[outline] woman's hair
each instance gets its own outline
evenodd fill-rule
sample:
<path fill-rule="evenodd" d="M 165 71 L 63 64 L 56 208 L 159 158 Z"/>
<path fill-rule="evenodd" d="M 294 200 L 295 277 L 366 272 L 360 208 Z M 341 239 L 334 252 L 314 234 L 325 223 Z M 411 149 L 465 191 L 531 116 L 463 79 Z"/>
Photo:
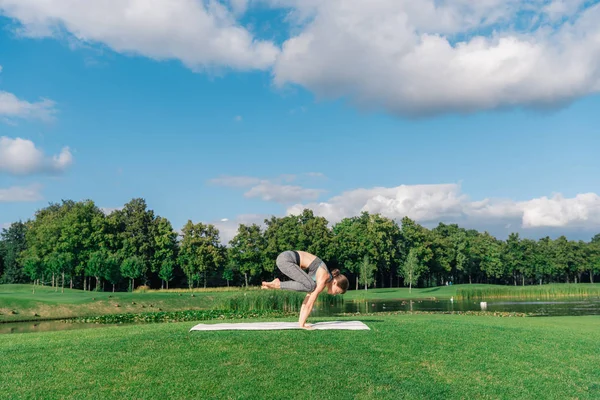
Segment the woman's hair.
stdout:
<path fill-rule="evenodd" d="M 346 292 L 349 286 L 349 284 L 348 280 L 345 276 L 340 273 L 339 269 L 334 269 L 331 273 L 333 277 L 333 278 L 336 282 L 338 287 L 342 289 L 342 294 Z"/>

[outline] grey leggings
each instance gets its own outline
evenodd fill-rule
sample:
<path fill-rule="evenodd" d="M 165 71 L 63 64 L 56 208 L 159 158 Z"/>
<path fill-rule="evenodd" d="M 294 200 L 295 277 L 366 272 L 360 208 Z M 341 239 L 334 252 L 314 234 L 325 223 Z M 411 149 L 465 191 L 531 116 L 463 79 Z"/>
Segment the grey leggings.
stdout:
<path fill-rule="evenodd" d="M 308 274 L 302 270 L 299 264 L 300 260 L 295 251 L 285 251 L 278 256 L 276 260 L 276 264 L 280 271 L 293 280 L 289 281 L 283 281 L 279 284 L 281 289 L 303 292 L 313 292 L 316 288 L 316 282 L 312 280 Z"/>

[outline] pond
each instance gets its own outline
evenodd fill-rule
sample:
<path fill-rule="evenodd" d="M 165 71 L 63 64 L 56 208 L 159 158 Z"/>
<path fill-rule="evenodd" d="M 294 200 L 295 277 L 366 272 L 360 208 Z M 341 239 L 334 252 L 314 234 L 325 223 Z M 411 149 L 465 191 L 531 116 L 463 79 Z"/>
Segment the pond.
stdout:
<path fill-rule="evenodd" d="M 312 316 L 328 316 L 340 313 L 358 313 L 405 311 L 474 311 L 530 313 L 540 316 L 567 316 L 600 315 L 600 298 L 584 298 L 572 299 L 564 300 L 527 301 L 500 299 L 483 301 L 461 301 L 420 299 L 412 300 L 378 300 L 347 302 L 340 305 L 319 305 L 313 312 Z"/>
<path fill-rule="evenodd" d="M 342 304 L 333 306 L 324 304 L 318 304 L 310 316 L 317 317 L 333 316 L 340 313 L 361 313 L 407 311 L 477 311 L 530 313 L 541 316 L 569 316 L 600 315 L 600 298 L 575 298 L 565 300 L 531 301 L 520 301 L 503 299 L 489 300 L 483 304 L 479 301 L 462 301 L 418 299 L 414 300 L 393 300 L 347 301 Z M 112 326 L 124 326 L 129 324 L 110 325 L 106 324 L 66 323 L 59 321 L 37 321 L 33 322 L 0 323 L 0 334 L 24 333 L 61 330 L 84 329 Z"/>

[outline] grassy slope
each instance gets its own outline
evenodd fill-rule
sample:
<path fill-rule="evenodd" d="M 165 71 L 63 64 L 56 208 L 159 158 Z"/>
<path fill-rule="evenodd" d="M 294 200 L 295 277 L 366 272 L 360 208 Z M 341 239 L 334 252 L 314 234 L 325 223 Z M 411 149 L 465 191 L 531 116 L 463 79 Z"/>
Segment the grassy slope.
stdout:
<path fill-rule="evenodd" d="M 271 398 L 442 399 L 480 398 L 485 399 L 585 399 L 600 398 L 600 321 L 598 317 L 526 318 L 504 318 L 436 315 L 378 316 L 359 317 L 371 327 L 371 331 L 256 331 L 187 332 L 194 323 L 160 324 L 101 328 L 88 330 L 36 333 L 10 336 L 10 340 L 0 340 L 0 352 L 3 356 L 3 377 L 0 381 L 0 392 L 8 398 L 84 399 L 89 398 L 151 399 L 224 398 L 267 399 Z"/>
<path fill-rule="evenodd" d="M 66 288 L 64 294 L 49 287 L 36 287 L 34 295 L 31 285 L 0 285 L 0 321 L 15 321 L 37 319 L 34 314 L 40 315 L 39 319 L 49 319 L 131 312 L 136 313 L 152 311 L 160 308 L 165 311 L 172 311 L 208 308 L 212 306 L 215 300 L 239 293 L 235 291 L 199 291 L 194 293 L 194 297 L 188 292 L 179 293 L 171 292 L 130 293 L 92 292 Z M 410 294 L 408 288 L 375 289 L 352 291 L 347 292 L 343 299 L 349 301 L 363 299 L 374 300 L 424 298 L 449 298 L 456 295 L 456 286 L 445 286 L 436 288 L 414 289 Z M 18 311 L 16 315 L 11 314 L 12 310 Z M 120 308 L 114 305 L 119 304 Z"/>
<path fill-rule="evenodd" d="M 222 291 L 218 289 L 195 292 L 193 298 L 191 293 L 161 292 L 137 293 L 84 292 L 80 290 L 65 289 L 65 293 L 56 292 L 50 287 L 37 287 L 34 295 L 31 285 L 0 285 L 0 322 L 38 319 L 49 319 L 131 312 L 138 313 L 154 311 L 160 308 L 164 311 L 173 311 L 211 308 L 216 300 L 237 294 L 240 291 Z M 468 289 L 472 290 L 483 289 L 509 291 L 517 294 L 524 290 L 536 290 L 538 286 L 515 287 L 509 286 L 472 284 L 474 285 L 457 285 L 418 289 L 398 288 L 390 288 L 348 291 L 344 296 L 344 301 L 365 300 L 419 299 L 424 298 L 448 299 L 452 296 L 456 297 L 458 289 Z M 541 286 L 559 290 L 570 285 L 562 284 Z M 579 284 L 570 286 L 600 288 L 600 284 Z M 11 310 L 16 310 L 18 314 L 12 315 Z M 36 313 L 41 317 L 34 317 Z"/>
<path fill-rule="evenodd" d="M 201 309 L 210 307 L 216 298 L 231 295 L 232 292 L 196 292 L 193 298 L 190 293 L 160 293 L 92 292 L 66 288 L 64 294 L 49 287 L 36 287 L 34 295 L 31 285 L 0 285 L 0 321 L 12 321 L 32 319 L 35 313 L 39 314 L 41 319 L 46 319 L 131 312 L 136 313 L 154 311 L 160 308 L 165 311 L 172 311 L 192 309 Z M 11 314 L 12 310 L 18 311 L 16 315 Z"/>

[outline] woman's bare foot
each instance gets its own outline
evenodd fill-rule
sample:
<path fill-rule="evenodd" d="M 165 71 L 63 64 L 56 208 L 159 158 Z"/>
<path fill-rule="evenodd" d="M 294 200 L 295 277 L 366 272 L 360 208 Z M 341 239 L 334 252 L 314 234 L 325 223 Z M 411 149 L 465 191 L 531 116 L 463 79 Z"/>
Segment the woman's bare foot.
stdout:
<path fill-rule="evenodd" d="M 261 289 L 280 289 L 280 280 L 277 278 L 270 282 L 262 282 L 262 286 Z"/>

